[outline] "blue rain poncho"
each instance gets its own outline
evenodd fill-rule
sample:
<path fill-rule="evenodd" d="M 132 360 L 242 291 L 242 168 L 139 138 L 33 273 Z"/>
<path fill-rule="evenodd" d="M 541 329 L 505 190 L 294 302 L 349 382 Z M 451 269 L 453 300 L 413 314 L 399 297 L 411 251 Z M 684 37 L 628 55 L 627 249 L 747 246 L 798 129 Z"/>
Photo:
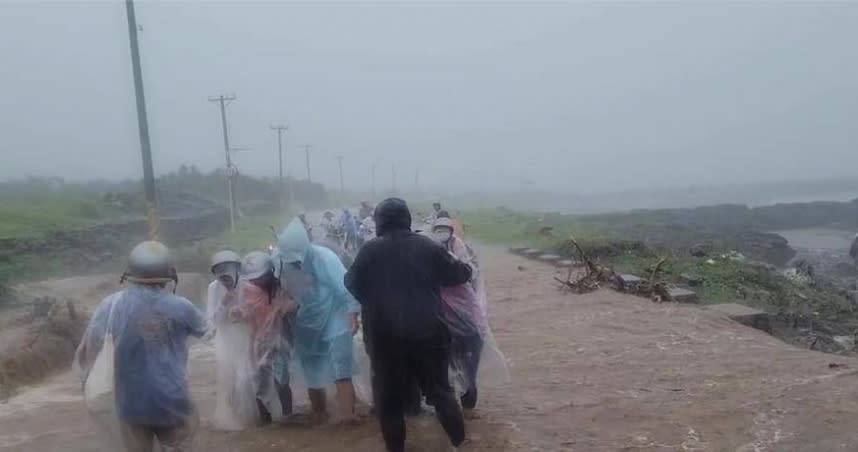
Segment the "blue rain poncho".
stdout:
<path fill-rule="evenodd" d="M 157 287 L 133 284 L 127 289 L 112 295 L 103 300 L 95 312 L 76 353 L 75 365 L 85 383 L 96 358 L 102 347 L 107 330 L 112 334 L 114 347 L 114 363 L 115 405 L 119 420 L 127 424 L 169 427 L 185 424 L 195 414 L 189 391 L 186 371 L 188 356 L 188 336 L 202 337 L 207 329 L 204 315 L 188 300 Z"/>
<path fill-rule="evenodd" d="M 324 247 L 311 244 L 306 232 L 300 222 L 295 219 L 278 236 L 278 248 L 273 254 L 275 269 L 283 287 L 298 304 L 299 308 L 292 325 L 294 349 L 303 369 L 309 388 L 320 389 L 340 380 L 351 379 L 353 374 L 353 336 L 350 330 L 349 318 L 360 311 L 360 306 L 344 286 L 345 268 L 336 254 Z"/>

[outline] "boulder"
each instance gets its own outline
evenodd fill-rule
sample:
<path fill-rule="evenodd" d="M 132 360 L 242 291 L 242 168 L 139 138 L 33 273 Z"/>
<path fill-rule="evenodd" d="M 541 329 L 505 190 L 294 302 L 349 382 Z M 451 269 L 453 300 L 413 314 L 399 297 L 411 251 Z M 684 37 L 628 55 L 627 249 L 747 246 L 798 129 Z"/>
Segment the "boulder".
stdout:
<path fill-rule="evenodd" d="M 745 325 L 765 332 L 771 334 L 772 328 L 769 313 L 737 303 L 726 303 L 724 304 L 717 304 L 709 306 L 706 309 L 717 312 L 724 315 L 732 320 L 736 321 Z"/>
<path fill-rule="evenodd" d="M 621 274 L 617 276 L 618 289 L 625 292 L 634 293 L 638 291 L 640 285 L 644 280 L 644 279 L 634 275 L 628 274 Z"/>
<path fill-rule="evenodd" d="M 691 287 L 699 287 L 703 285 L 704 279 L 702 276 L 692 273 L 680 273 L 680 279 L 682 283 L 687 285 Z"/>
<path fill-rule="evenodd" d="M 672 288 L 668 290 L 668 296 L 671 302 L 672 301 L 683 303 L 693 303 L 697 302 L 697 296 L 696 292 L 687 289 L 681 288 Z"/>

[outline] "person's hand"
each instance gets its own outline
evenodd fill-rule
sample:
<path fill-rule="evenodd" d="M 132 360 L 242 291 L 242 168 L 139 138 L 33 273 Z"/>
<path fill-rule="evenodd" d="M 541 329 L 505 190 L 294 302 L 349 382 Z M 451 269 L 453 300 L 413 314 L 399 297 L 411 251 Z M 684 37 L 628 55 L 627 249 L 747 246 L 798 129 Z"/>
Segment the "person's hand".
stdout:
<path fill-rule="evenodd" d="M 358 315 L 357 313 L 353 313 L 349 315 L 350 325 L 350 331 L 352 335 L 356 335 L 359 329 L 359 324 Z"/>
<path fill-rule="evenodd" d="M 235 323 L 235 322 L 239 322 L 243 320 L 244 318 L 244 314 L 241 308 L 239 307 L 232 307 L 229 311 L 228 316 L 231 321 Z"/>

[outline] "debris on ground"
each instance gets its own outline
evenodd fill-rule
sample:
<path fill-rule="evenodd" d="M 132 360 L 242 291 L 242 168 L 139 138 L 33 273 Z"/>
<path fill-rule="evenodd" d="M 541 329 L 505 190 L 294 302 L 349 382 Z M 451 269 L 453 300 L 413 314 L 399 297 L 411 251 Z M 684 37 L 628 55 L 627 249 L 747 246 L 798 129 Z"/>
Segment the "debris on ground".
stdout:
<path fill-rule="evenodd" d="M 591 292 L 599 289 L 602 283 L 610 281 L 614 279 L 614 273 L 612 269 L 593 262 L 587 255 L 575 239 L 571 235 L 568 240 L 575 248 L 580 256 L 580 260 L 584 263 L 584 273 L 573 280 L 574 267 L 570 266 L 565 280 L 557 277 L 554 279 L 562 284 L 564 289 L 570 290 L 580 294 Z"/>

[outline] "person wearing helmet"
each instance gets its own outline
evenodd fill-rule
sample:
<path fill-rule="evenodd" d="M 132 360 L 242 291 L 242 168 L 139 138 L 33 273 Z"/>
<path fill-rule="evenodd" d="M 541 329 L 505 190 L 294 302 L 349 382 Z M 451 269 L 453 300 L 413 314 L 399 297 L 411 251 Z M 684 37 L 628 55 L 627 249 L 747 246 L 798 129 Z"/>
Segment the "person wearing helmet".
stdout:
<path fill-rule="evenodd" d="M 486 316 L 481 308 L 478 293 L 481 289 L 477 284 L 479 274 L 475 256 L 472 251 L 454 232 L 454 221 L 448 217 L 439 217 L 433 225 L 433 238 L 460 261 L 469 264 L 472 269 L 472 279 L 466 283 L 456 286 L 442 288 L 440 294 L 443 302 L 442 319 L 449 329 L 451 336 L 451 366 L 455 375 L 460 376 L 463 393 L 460 398 L 461 405 L 468 415 L 475 407 L 477 400 L 477 377 L 483 345 L 482 335 L 487 326 Z"/>
<path fill-rule="evenodd" d="M 273 262 L 269 254 L 259 251 L 255 251 L 246 255 L 241 262 L 241 279 L 239 284 L 240 304 L 230 310 L 229 315 L 233 321 L 247 321 L 251 324 L 252 354 L 255 367 L 256 399 L 260 418 L 263 424 L 270 424 L 275 416 L 285 416 L 292 413 L 292 395 L 287 368 L 280 364 L 279 359 L 288 359 L 289 351 L 283 333 L 283 319 L 286 314 L 294 310 L 296 306 L 281 289 L 274 273 Z M 271 394 L 272 387 L 277 397 Z"/>
<path fill-rule="evenodd" d="M 208 336 L 213 336 L 214 340 L 217 368 L 217 399 L 213 422 L 215 427 L 222 430 L 240 430 L 255 424 L 259 416 L 256 400 L 256 394 L 254 378 L 255 368 L 251 353 L 252 347 L 252 327 L 249 322 L 239 320 L 235 321 L 229 318 L 229 311 L 239 304 L 238 289 L 241 259 L 237 253 L 229 250 L 223 250 L 212 255 L 211 270 L 216 279 L 208 286 L 207 315 L 210 331 Z"/>
<path fill-rule="evenodd" d="M 337 388 L 337 395 L 341 422 L 350 423 L 355 422 L 355 390 L 352 382 L 353 372 L 353 335 L 357 332 L 359 306 L 344 286 L 345 268 L 338 257 L 330 250 L 322 246 L 312 244 L 298 220 L 293 220 L 278 236 L 278 247 L 273 256 L 282 285 L 299 306 L 293 325 L 295 351 L 305 374 L 312 411 L 311 415 L 313 423 L 324 423 L 329 416 L 326 405 L 325 387 L 335 383 Z"/>
<path fill-rule="evenodd" d="M 374 209 L 368 201 L 362 201 L 360 206 L 359 215 L 359 220 L 362 222 L 368 218 L 372 218 L 373 211 Z"/>
<path fill-rule="evenodd" d="M 378 417 L 387 450 L 391 452 L 403 452 L 406 433 L 404 414 L 412 392 L 411 382 L 416 379 L 422 392 L 433 403 L 437 417 L 453 445 L 458 447 L 467 441 L 462 413 L 449 382 L 449 331 L 441 320 L 442 302 L 439 295 L 441 288 L 463 284 L 471 279 L 472 268 L 456 259 L 431 239 L 411 231 L 411 214 L 404 200 L 391 198 L 380 203 L 374 213 L 378 237 L 363 246 L 345 277 L 346 286 L 361 305 L 364 324 L 364 341 L 371 361 L 374 408 Z"/>
<path fill-rule="evenodd" d="M 432 225 L 439 216 L 442 211 L 442 206 L 440 202 L 434 202 L 432 206 L 432 210 L 429 215 L 425 220 L 427 224 Z"/>
<path fill-rule="evenodd" d="M 105 367 L 94 365 L 107 362 L 99 356 L 103 349 L 108 354 L 112 347 L 112 369 L 109 373 L 112 383 L 105 393 L 112 391 L 112 400 L 118 417 L 120 441 L 126 450 L 150 451 L 156 443 L 163 449 L 175 451 L 190 450 L 198 422 L 197 414 L 190 396 L 187 377 L 188 336 L 202 337 L 207 329 L 204 315 L 188 300 L 166 290 L 167 283 L 179 280 L 167 247 L 156 241 L 145 241 L 134 247 L 130 254 L 127 268 L 120 281 L 130 283 L 126 288 L 105 298 L 94 313 L 75 356 L 75 366 L 80 372 L 90 408 L 89 394 L 101 393 L 88 382 L 94 371 L 99 376 Z M 115 446 L 111 450 L 122 449 Z"/>

